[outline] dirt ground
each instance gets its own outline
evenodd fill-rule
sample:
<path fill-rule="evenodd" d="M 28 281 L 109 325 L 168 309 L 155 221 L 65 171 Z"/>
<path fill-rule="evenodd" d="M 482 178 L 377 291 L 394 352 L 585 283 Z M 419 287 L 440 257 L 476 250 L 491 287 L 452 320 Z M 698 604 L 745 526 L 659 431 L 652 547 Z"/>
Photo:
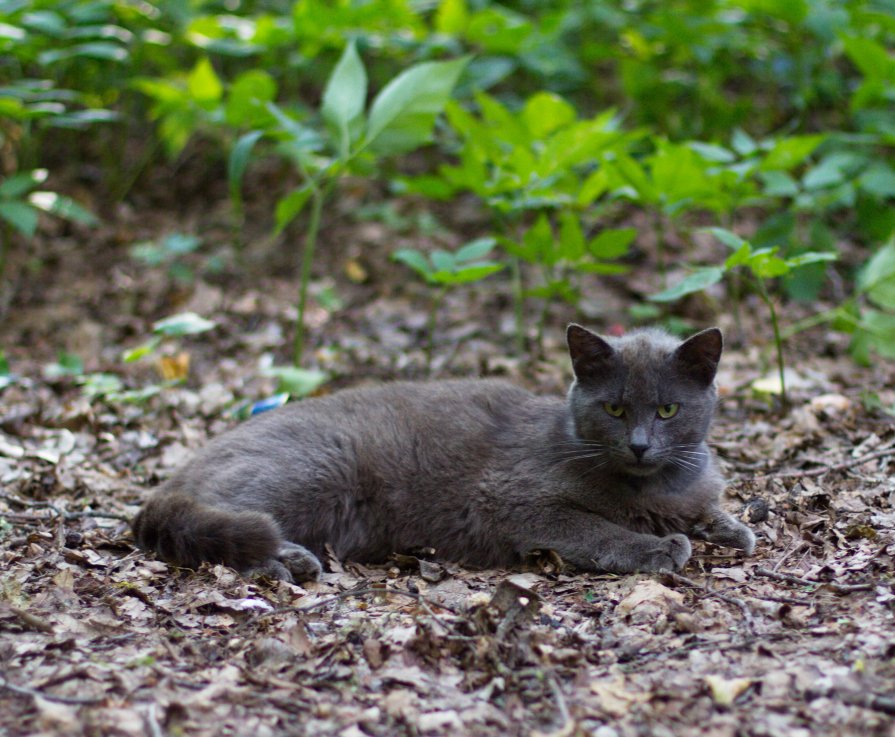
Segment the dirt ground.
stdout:
<path fill-rule="evenodd" d="M 684 308 L 695 328 L 719 323 L 730 339 L 718 379 L 722 400 L 712 438 L 730 482 L 725 505 L 754 528 L 760 543 L 751 558 L 699 543 L 683 574 L 614 576 L 574 573 L 546 554 L 515 570 L 467 570 L 443 561 L 401 556 L 380 567 L 333 560 L 320 583 L 304 586 L 244 578 L 221 566 L 179 571 L 134 549 L 127 523 L 153 484 L 167 476 L 210 436 L 237 422 L 233 407 L 272 395 L 276 387 L 263 366 L 288 362 L 300 231 L 268 242 L 269 203 L 255 201 L 248 214 L 258 222 L 241 266 L 234 265 L 225 201 L 212 192 L 203 206 L 178 206 L 176 191 L 118 206 L 95 232 L 49 224 L 41 238 L 11 260 L 0 338 L 12 371 L 0 399 L 0 735 L 363 735 L 719 736 L 895 735 L 895 498 L 893 417 L 895 366 L 856 367 L 840 337 L 819 330 L 797 336 L 788 346 L 792 407 L 782 412 L 753 383 L 770 372 L 770 331 L 760 307 L 747 302 L 739 331 L 727 311 L 697 300 Z M 648 232 L 634 276 L 593 283 L 582 316 L 561 305 L 550 310 L 543 357 L 532 361 L 514 349 L 510 287 L 502 276 L 449 295 L 439 317 L 433 361 L 425 359 L 427 291 L 387 256 L 397 247 L 457 243 L 482 233 L 468 202 L 432 214 L 443 226 L 420 233 L 421 203 L 361 208 L 373 195 L 347 188 L 323 235 L 310 327 L 313 364 L 334 376 L 324 390 L 397 378 L 504 375 L 539 392 L 562 392 L 571 372 L 561 342 L 566 321 L 575 318 L 604 330 L 630 326 L 627 310 L 655 275 L 648 265 Z M 86 374 L 113 373 L 132 391 L 160 381 L 153 360 L 124 365 L 120 353 L 148 338 L 153 320 L 188 309 L 218 323 L 213 331 L 166 344 L 167 366 L 190 367 L 188 380 L 135 403 L 87 396 L 97 383 L 46 368 L 62 349 L 82 357 Z M 174 232 L 196 233 L 204 246 L 184 260 L 195 276 L 178 282 L 166 267 L 146 268 L 127 255 L 130 244 Z M 787 307 L 788 322 L 807 308 Z"/>

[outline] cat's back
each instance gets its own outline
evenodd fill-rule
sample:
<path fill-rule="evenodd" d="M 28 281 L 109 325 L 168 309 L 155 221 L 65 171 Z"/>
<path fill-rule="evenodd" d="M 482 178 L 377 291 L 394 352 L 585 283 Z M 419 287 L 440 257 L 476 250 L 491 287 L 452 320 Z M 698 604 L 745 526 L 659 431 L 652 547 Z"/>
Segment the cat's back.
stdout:
<path fill-rule="evenodd" d="M 268 452 L 273 444 L 291 447 L 312 445 L 319 441 L 339 437 L 366 445 L 403 444 L 410 438 L 438 438 L 442 441 L 480 435 L 499 429 L 539 398 L 524 389 L 499 378 L 423 382 L 397 382 L 346 389 L 321 397 L 306 399 L 257 416 L 213 440 L 203 451 L 206 456 L 238 450 L 242 453 L 256 449 Z"/>

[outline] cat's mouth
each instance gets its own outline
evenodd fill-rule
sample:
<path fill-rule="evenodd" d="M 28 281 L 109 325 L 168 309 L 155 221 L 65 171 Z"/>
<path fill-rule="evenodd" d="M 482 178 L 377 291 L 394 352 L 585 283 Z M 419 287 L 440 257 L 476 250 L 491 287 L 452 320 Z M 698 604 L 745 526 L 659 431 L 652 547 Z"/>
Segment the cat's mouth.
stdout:
<path fill-rule="evenodd" d="M 626 470 L 629 474 L 639 476 L 646 476 L 654 474 L 660 469 L 661 463 L 657 460 L 643 458 L 643 459 L 630 460 L 626 464 Z"/>

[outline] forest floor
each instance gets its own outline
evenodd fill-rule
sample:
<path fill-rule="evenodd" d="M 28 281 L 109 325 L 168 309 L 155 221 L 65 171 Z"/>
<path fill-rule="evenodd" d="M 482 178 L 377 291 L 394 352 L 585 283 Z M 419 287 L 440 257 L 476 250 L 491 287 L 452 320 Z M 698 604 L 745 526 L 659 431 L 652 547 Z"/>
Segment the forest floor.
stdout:
<path fill-rule="evenodd" d="M 273 395 L 276 385 L 263 366 L 288 363 L 300 232 L 265 244 L 271 203 L 256 201 L 248 211 L 257 233 L 240 270 L 229 262 L 226 202 L 212 186 L 203 204 L 177 188 L 204 191 L 201 184 L 156 182 L 105 216 L 101 229 L 74 231 L 52 224 L 27 252 L 11 258 L 0 338 L 11 368 L 0 407 L 0 735 L 363 735 L 725 736 L 895 735 L 895 418 L 880 407 L 895 407 L 895 365 L 857 367 L 841 338 L 818 329 L 789 343 L 791 407 L 784 413 L 755 390 L 754 382 L 771 372 L 770 329 L 758 306 L 745 303 L 742 328 L 696 299 L 685 308 L 694 328 L 718 323 L 730 338 L 718 379 L 722 399 L 712 439 L 730 483 L 724 505 L 754 528 L 759 546 L 751 558 L 696 542 L 692 559 L 680 575 L 594 575 L 565 570 L 549 555 L 514 570 L 473 570 L 403 555 L 379 567 L 332 560 L 320 583 L 301 586 L 243 578 L 224 566 L 177 570 L 134 549 L 127 523 L 149 491 L 209 438 L 237 422 L 232 406 Z M 543 357 L 533 360 L 515 350 L 510 289 L 502 276 L 449 295 L 439 319 L 432 362 L 425 353 L 428 292 L 388 256 L 396 247 L 459 243 L 483 232 L 467 202 L 433 213 L 443 225 L 423 234 L 414 226 L 433 222 L 419 203 L 362 208 L 372 193 L 348 189 L 333 211 L 322 244 L 310 320 L 313 363 L 335 377 L 322 391 L 398 378 L 503 375 L 541 393 L 562 393 L 571 374 L 562 342 L 567 320 L 589 320 L 562 306 L 548 312 Z M 134 390 L 159 382 L 156 362 L 122 363 L 121 352 L 148 339 L 154 320 L 188 309 L 218 323 L 213 331 L 167 345 L 167 371 L 189 370 L 187 381 L 134 404 L 90 395 L 102 386 L 52 365 L 60 349 L 82 357 L 84 374 L 112 373 Z M 586 308 L 596 329 L 629 327 L 628 311 L 655 275 L 642 261 L 632 277 L 596 282 Z M 150 268 L 129 257 L 128 246 L 175 232 L 199 234 L 203 248 L 181 259 L 194 275 L 178 282 L 166 266 Z"/>

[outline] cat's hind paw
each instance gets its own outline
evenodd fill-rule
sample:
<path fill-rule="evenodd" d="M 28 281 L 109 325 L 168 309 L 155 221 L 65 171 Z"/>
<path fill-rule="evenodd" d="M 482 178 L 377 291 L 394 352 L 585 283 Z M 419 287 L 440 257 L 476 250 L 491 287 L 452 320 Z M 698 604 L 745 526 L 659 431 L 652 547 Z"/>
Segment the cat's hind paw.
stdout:
<path fill-rule="evenodd" d="M 290 542 L 283 542 L 277 552 L 276 559 L 291 575 L 292 579 L 299 582 L 306 581 L 314 581 L 318 579 L 322 571 L 321 563 L 312 552 L 300 545 Z"/>
<path fill-rule="evenodd" d="M 248 576 L 261 576 L 290 583 L 298 583 L 318 580 L 323 568 L 318 559 L 312 552 L 301 546 L 290 542 L 283 542 L 277 550 L 276 557 L 269 560 L 244 572 Z"/>

